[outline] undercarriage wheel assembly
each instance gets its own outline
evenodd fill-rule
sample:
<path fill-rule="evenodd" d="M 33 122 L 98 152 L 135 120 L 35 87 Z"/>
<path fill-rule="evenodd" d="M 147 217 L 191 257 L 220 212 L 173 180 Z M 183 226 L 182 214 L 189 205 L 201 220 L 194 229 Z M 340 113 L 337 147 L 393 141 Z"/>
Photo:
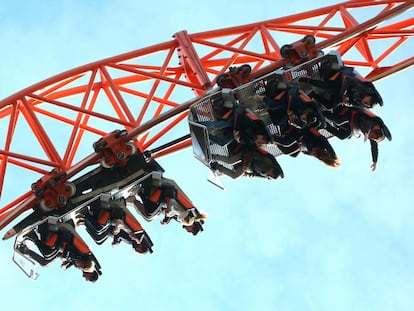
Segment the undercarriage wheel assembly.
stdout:
<path fill-rule="evenodd" d="M 314 47 L 315 45 L 316 40 L 314 36 L 312 35 L 307 35 L 301 40 L 305 43 L 309 44 L 310 47 Z"/>
<path fill-rule="evenodd" d="M 115 165 L 121 162 L 126 160 L 129 157 L 134 154 L 138 151 L 138 148 L 134 142 L 130 141 L 123 144 L 125 145 L 120 145 L 113 149 L 105 149 L 101 150 L 102 156 L 100 160 L 100 163 L 103 168 L 111 168 Z"/>
<path fill-rule="evenodd" d="M 67 205 L 69 198 L 73 196 L 76 192 L 76 185 L 71 182 L 67 181 L 63 183 L 56 184 L 54 188 L 49 188 L 45 190 L 42 197 L 39 202 L 39 206 L 42 210 L 47 212 L 59 207 L 63 207 Z"/>
<path fill-rule="evenodd" d="M 130 151 L 129 156 L 133 155 L 134 154 L 138 151 L 138 148 L 135 143 L 131 142 L 127 142 L 126 145 L 127 145 L 127 149 L 131 150 Z"/>
<path fill-rule="evenodd" d="M 216 82 L 219 87 L 225 88 L 224 81 L 230 76 L 226 73 L 222 73 L 224 74 L 220 74 L 217 78 Z"/>
<path fill-rule="evenodd" d="M 68 197 L 69 197 L 73 196 L 76 192 L 76 185 L 74 183 L 70 182 L 66 182 L 64 184 L 65 186 L 65 190 L 68 195 Z"/>
<path fill-rule="evenodd" d="M 94 151 L 98 153 L 101 149 L 107 145 L 107 142 L 106 142 L 101 139 L 101 140 L 98 141 L 93 143 L 93 145 Z"/>
<path fill-rule="evenodd" d="M 104 168 L 108 169 L 114 167 L 114 163 L 113 165 L 111 162 L 110 163 L 106 157 L 102 157 L 100 160 L 100 165 Z"/>
<path fill-rule="evenodd" d="M 251 73 L 252 69 L 250 65 L 246 64 L 242 65 L 239 68 L 239 72 L 243 74 L 244 75 L 249 75 Z"/>
<path fill-rule="evenodd" d="M 283 45 L 280 49 L 280 53 L 282 57 L 287 58 L 289 57 L 289 50 L 290 52 L 293 48 L 293 46 L 289 44 L 285 44 L 287 45 Z"/>

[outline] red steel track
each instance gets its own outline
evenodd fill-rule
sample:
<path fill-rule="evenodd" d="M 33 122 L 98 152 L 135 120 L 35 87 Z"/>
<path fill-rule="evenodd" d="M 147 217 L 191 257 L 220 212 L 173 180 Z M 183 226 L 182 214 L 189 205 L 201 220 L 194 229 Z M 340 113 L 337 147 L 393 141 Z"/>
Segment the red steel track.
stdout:
<path fill-rule="evenodd" d="M 257 77 L 286 64 L 279 51 L 281 46 L 297 40 L 306 35 L 314 35 L 318 49 L 339 51 L 346 65 L 353 66 L 368 79 L 375 81 L 414 65 L 414 56 L 399 59 L 399 52 L 414 40 L 414 17 L 406 12 L 414 6 L 414 1 L 385 1 L 349 1 L 297 14 L 244 25 L 192 34 L 182 31 L 175 34 L 172 40 L 94 62 L 62 73 L 32 85 L 0 101 L 0 124 L 4 138 L 0 142 L 0 195 L 7 182 L 7 173 L 11 168 L 34 172 L 40 177 L 56 167 L 74 175 L 97 160 L 97 153 L 85 154 L 85 150 L 92 151 L 92 143 L 114 129 L 126 129 L 142 149 L 151 149 L 188 133 L 187 110 L 199 97 L 215 87 L 215 78 L 230 67 L 245 64 L 251 64 L 253 77 Z M 17 205 L 25 203 L 34 195 L 29 191 L 1 208 L 0 220 L 7 216 L 8 212 Z M 186 139 L 158 152 L 157 157 L 191 146 L 191 139 Z M 26 131 L 31 146 L 23 152 L 19 151 L 19 131 Z M 363 11 L 364 21 L 359 20 L 356 16 L 360 16 Z M 296 39 L 285 41 L 287 37 Z"/>

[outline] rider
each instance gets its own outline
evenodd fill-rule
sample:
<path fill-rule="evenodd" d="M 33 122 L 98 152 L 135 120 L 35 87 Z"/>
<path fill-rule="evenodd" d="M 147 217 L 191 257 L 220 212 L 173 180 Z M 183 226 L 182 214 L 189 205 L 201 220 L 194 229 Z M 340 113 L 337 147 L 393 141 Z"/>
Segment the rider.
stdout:
<path fill-rule="evenodd" d="M 278 127 L 278 134 L 273 136 L 274 142 L 283 153 L 295 157 L 301 152 L 316 157 L 327 165 L 334 167 L 339 166 L 339 161 L 332 147 L 326 138 L 319 133 L 317 129 L 321 129 L 326 126 L 325 118 L 313 100 L 299 91 L 296 87 L 290 86 L 274 77 L 266 83 L 264 96 L 254 94 L 253 99 L 259 101 L 263 101 L 271 119 L 273 124 Z"/>
<path fill-rule="evenodd" d="M 375 171 L 378 159 L 378 143 L 382 141 L 386 138 L 391 141 L 392 139 L 391 133 L 381 118 L 377 116 L 367 109 L 356 107 L 352 107 L 341 105 L 331 112 L 326 110 L 325 115 L 330 122 L 327 123 L 327 130 L 340 139 L 347 139 L 352 137 L 357 132 L 364 134 L 364 140 L 370 140 L 372 161 L 371 167 L 372 171 Z"/>
<path fill-rule="evenodd" d="M 308 94 L 328 110 L 334 109 L 335 108 L 342 103 L 357 107 L 372 108 L 375 104 L 383 105 L 382 99 L 372 82 L 366 80 L 355 71 L 353 67 L 342 66 L 337 70 L 326 70 L 322 69 L 322 80 L 312 79 L 308 77 L 303 77 L 299 79 L 299 82 L 308 83 L 315 87 L 314 91 Z"/>
<path fill-rule="evenodd" d="M 195 235 L 202 230 L 202 225 L 207 217 L 205 213 L 200 213 L 176 182 L 171 179 L 166 178 L 162 175 L 164 171 L 157 161 L 151 157 L 149 152 L 142 153 L 146 163 L 144 170 L 147 176 L 142 181 L 135 193 L 132 193 L 127 199 L 127 203 L 133 204 L 138 213 L 147 221 L 151 221 L 164 212 L 165 218 L 163 224 L 167 223 L 173 218 L 182 224 L 185 230 Z"/>
<path fill-rule="evenodd" d="M 212 142 L 223 146 L 231 142 L 235 137 L 238 142 L 249 144 L 253 143 L 256 135 L 261 134 L 267 136 L 267 140 L 271 141 L 271 136 L 268 132 L 266 125 L 256 114 L 247 107 L 245 107 L 236 100 L 231 92 L 227 93 L 223 93 L 224 89 L 220 96 L 213 99 L 212 108 L 214 112 L 215 121 L 200 121 L 199 123 L 205 126 L 209 129 L 209 137 Z"/>
<path fill-rule="evenodd" d="M 126 207 L 125 200 L 123 198 L 116 200 L 101 195 L 101 199 L 93 202 L 84 212 L 80 214 L 79 220 L 77 224 L 84 224 L 87 231 L 95 241 L 97 244 L 101 244 L 106 240 L 108 236 L 113 235 L 113 240 L 112 245 L 116 245 L 123 241 L 129 244 L 139 253 L 144 254 L 148 252 L 152 252 L 151 246 L 153 245 L 151 240 L 138 221 Z"/>
<path fill-rule="evenodd" d="M 282 153 L 287 154 L 293 157 L 298 156 L 300 152 L 315 157 L 328 166 L 333 167 L 339 167 L 340 162 L 333 148 L 326 137 L 321 134 L 320 132 L 313 128 L 299 129 L 289 125 L 280 136 L 275 136 L 274 139 L 277 146 Z"/>
<path fill-rule="evenodd" d="M 259 145 L 268 143 L 268 141 L 264 135 L 258 134 L 255 139 L 255 144 L 244 144 L 234 141 L 230 148 L 229 156 L 226 156 L 214 154 L 212 156 L 214 161 L 210 162 L 210 167 L 214 170 L 216 170 L 234 179 L 238 178 L 242 175 L 254 177 L 262 177 L 270 179 L 276 179 L 279 177 L 284 178 L 284 174 L 282 169 L 274 156 Z M 232 169 L 222 165 L 216 161 L 220 161 L 232 166 Z"/>
<path fill-rule="evenodd" d="M 317 104 L 308 96 L 299 90 L 296 86 L 290 85 L 280 81 L 276 77 L 267 81 L 265 88 L 265 95 L 254 95 L 252 99 L 259 101 L 263 101 L 269 115 L 274 125 L 279 126 L 282 132 L 289 125 L 300 129 L 309 128 L 314 128 L 319 129 L 324 128 L 325 124 L 324 116 L 322 114 Z"/>
<path fill-rule="evenodd" d="M 72 221 L 63 223 L 48 221 L 44 221 L 34 229 L 28 232 L 24 237 L 24 241 L 31 240 L 36 246 L 40 252 L 39 254 L 32 250 L 25 244 L 20 245 L 19 251 L 28 255 L 42 265 L 46 265 L 53 261 L 58 257 L 62 257 L 62 268 L 65 269 L 73 265 L 82 271 L 83 278 L 88 281 L 95 282 L 102 273 L 100 269 L 101 268 L 98 261 L 82 238 L 76 232 Z"/>
<path fill-rule="evenodd" d="M 301 151 L 305 154 L 310 155 L 315 157 L 321 161 L 328 166 L 333 167 L 337 167 L 340 165 L 340 161 L 335 152 L 333 148 L 326 137 L 324 136 L 318 131 L 312 128 L 301 131 L 301 136 L 299 141 L 301 146 Z"/>

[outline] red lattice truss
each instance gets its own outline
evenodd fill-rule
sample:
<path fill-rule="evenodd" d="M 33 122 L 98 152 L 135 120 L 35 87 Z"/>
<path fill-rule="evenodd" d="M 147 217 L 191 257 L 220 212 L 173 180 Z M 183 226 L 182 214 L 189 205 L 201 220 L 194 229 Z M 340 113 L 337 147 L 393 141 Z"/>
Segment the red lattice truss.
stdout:
<path fill-rule="evenodd" d="M 55 167 L 68 170 L 81 160 L 77 168 L 84 168 L 93 157 L 87 157 L 92 150 L 91 143 L 114 129 L 125 129 L 137 135 L 136 143 L 143 149 L 149 149 L 188 133 L 187 110 L 199 97 L 215 86 L 215 78 L 231 66 L 250 64 L 256 77 L 286 64 L 279 51 L 281 46 L 297 40 L 306 35 L 315 35 L 317 47 L 326 51 L 334 49 L 340 52 L 345 64 L 356 67 L 367 78 L 374 81 L 409 67 L 414 64 L 414 56 L 406 58 L 401 51 L 410 47 L 414 51 L 414 17 L 407 11 L 414 6 L 414 1 L 349 1 L 327 7 L 293 15 L 245 25 L 191 34 L 184 31 L 176 33 L 172 40 L 98 61 L 67 71 L 35 84 L 0 101 L 0 124 L 3 136 L 0 141 L 0 191 L 7 187 L 8 177 L 17 169 L 43 175 Z M 157 157 L 191 146 L 191 140 L 185 139 L 159 152 Z M 30 191 L 0 209 L 0 217 L 9 209 L 24 200 L 30 195 Z"/>

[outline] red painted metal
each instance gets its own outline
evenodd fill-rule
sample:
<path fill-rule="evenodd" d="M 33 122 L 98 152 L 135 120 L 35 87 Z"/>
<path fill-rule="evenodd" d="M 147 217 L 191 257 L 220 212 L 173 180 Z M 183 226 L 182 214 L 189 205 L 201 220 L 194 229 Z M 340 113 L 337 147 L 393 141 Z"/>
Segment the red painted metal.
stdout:
<path fill-rule="evenodd" d="M 211 82 L 197 53 L 197 52 L 186 31 L 182 31 L 175 34 L 174 37 L 177 41 L 178 45 L 177 51 L 180 62 L 179 64 L 183 67 L 184 72 L 186 73 L 187 79 L 193 82 L 193 83 L 201 85 L 203 89 L 207 89 L 211 87 Z M 197 92 L 200 96 L 203 94 L 202 90 L 198 90 Z"/>
<path fill-rule="evenodd" d="M 11 167 L 41 175 L 55 167 L 68 172 L 70 177 L 100 159 L 92 149 L 92 142 L 116 129 L 125 129 L 129 131 L 128 137 L 136 139 L 136 143 L 143 149 L 155 148 L 166 137 L 180 137 L 183 133 L 176 133 L 186 118 L 188 108 L 203 94 L 215 86 L 217 76 L 233 66 L 248 64 L 252 67 L 251 77 L 257 77 L 282 66 L 288 62 L 280 56 L 280 47 L 298 40 L 307 35 L 313 35 L 316 39 L 316 48 L 326 51 L 334 49 L 340 52 L 345 64 L 356 67 L 367 78 L 374 81 L 414 65 L 414 56 L 395 60 L 398 51 L 414 40 L 414 17 L 404 15 L 406 11 L 414 6 L 414 1 L 349 1 L 310 11 L 245 25 L 190 34 L 184 31 L 175 34 L 174 40 L 169 41 L 97 61 L 62 73 L 32 85 L 0 101 L 0 120 L 7 120 L 6 127 L 0 131 L 6 135 L 4 144 L 0 148 L 0 193 L 8 187 L 7 173 Z M 31 146 L 23 153 L 13 149 L 21 138 L 20 127 L 31 130 Z M 9 210 L 31 198 L 30 191 L 0 209 L 0 220 Z M 157 153 L 158 157 L 191 146 L 190 141 L 186 140 Z M 358 22 L 354 14 L 360 9 L 368 9 L 373 13 L 362 22 Z M 66 137 L 56 137 L 48 124 L 51 119 Z M 278 34 L 289 34 L 293 39 L 289 42 L 278 42 Z M 384 42 L 380 48 L 370 46 L 377 40 Z"/>

